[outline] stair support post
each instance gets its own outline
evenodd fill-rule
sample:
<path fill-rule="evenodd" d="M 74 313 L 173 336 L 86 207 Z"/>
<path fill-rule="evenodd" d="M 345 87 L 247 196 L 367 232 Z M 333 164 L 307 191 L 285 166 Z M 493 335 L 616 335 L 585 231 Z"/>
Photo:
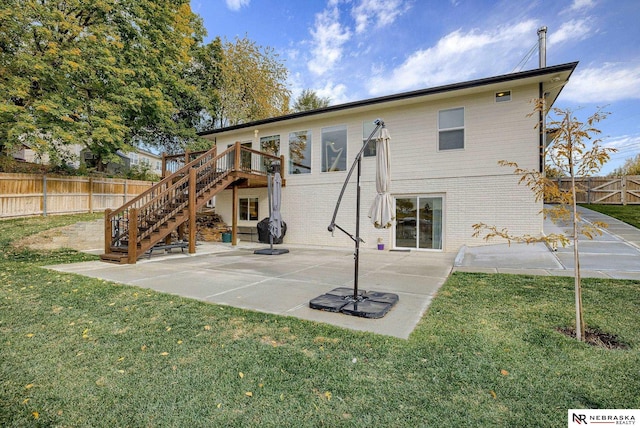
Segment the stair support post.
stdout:
<path fill-rule="evenodd" d="M 189 212 L 189 248 L 188 250 L 190 254 L 194 254 L 196 251 L 196 182 L 196 169 L 192 167 L 189 171 L 189 192 L 188 196 Z"/>
<path fill-rule="evenodd" d="M 237 246 L 237 223 L 239 207 L 238 191 L 238 187 L 234 184 L 232 188 L 232 246 Z"/>
<path fill-rule="evenodd" d="M 128 264 L 135 264 L 137 260 L 137 246 L 138 224 L 138 208 L 130 208 L 128 218 L 129 222 L 128 227 L 129 227 L 128 234 Z"/>
<path fill-rule="evenodd" d="M 111 254 L 111 245 L 112 235 L 111 237 L 112 227 L 110 217 L 112 210 L 107 208 L 104 213 L 105 214 L 104 227 L 104 248 L 105 254 Z"/>

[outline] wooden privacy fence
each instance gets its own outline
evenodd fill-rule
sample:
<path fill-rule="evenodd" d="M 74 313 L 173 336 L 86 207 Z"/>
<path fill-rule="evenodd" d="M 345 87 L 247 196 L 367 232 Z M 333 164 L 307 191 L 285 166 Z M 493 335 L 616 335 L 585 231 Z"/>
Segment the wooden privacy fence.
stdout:
<path fill-rule="evenodd" d="M 153 183 L 148 181 L 87 177 L 69 177 L 29 174 L 0 173 L 0 218 L 4 218 L 37 215 L 80 213 L 89 213 L 119 207 L 149 188 Z"/>
<path fill-rule="evenodd" d="M 610 204 L 623 205 L 640 204 L 640 176 L 636 175 L 635 176 L 613 177 L 585 177 L 576 179 L 576 185 L 579 190 L 577 194 L 577 202 L 587 204 Z M 557 179 L 558 184 L 561 190 L 569 190 L 571 185 L 571 179 L 566 177 Z"/>

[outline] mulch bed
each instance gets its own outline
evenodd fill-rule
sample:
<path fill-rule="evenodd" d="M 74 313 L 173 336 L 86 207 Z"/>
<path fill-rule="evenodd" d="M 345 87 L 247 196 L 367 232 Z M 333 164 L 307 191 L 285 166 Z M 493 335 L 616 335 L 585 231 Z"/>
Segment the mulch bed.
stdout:
<path fill-rule="evenodd" d="M 617 336 L 612 334 L 603 332 L 599 330 L 590 328 L 586 328 L 585 333 L 585 342 L 593 346 L 609 349 L 629 349 L 629 345 L 619 340 Z M 558 331 L 572 338 L 576 338 L 576 333 L 574 328 L 566 327 L 564 328 L 557 328 Z"/>

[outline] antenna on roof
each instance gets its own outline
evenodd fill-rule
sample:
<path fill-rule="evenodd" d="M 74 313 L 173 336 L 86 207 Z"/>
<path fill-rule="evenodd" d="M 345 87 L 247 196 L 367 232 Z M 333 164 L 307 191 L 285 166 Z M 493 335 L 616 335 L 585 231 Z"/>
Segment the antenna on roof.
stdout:
<path fill-rule="evenodd" d="M 546 68 L 546 45 L 547 27 L 543 26 L 538 29 L 537 33 L 539 38 L 539 68 Z"/>

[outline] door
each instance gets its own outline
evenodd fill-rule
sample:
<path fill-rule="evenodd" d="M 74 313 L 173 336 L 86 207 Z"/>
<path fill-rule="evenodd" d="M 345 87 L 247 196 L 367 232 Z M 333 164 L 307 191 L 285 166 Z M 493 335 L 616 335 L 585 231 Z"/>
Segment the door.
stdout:
<path fill-rule="evenodd" d="M 396 214 L 395 247 L 402 248 L 431 249 L 442 249 L 442 215 L 443 197 L 421 196 L 414 197 L 402 197 L 396 198 Z"/>

